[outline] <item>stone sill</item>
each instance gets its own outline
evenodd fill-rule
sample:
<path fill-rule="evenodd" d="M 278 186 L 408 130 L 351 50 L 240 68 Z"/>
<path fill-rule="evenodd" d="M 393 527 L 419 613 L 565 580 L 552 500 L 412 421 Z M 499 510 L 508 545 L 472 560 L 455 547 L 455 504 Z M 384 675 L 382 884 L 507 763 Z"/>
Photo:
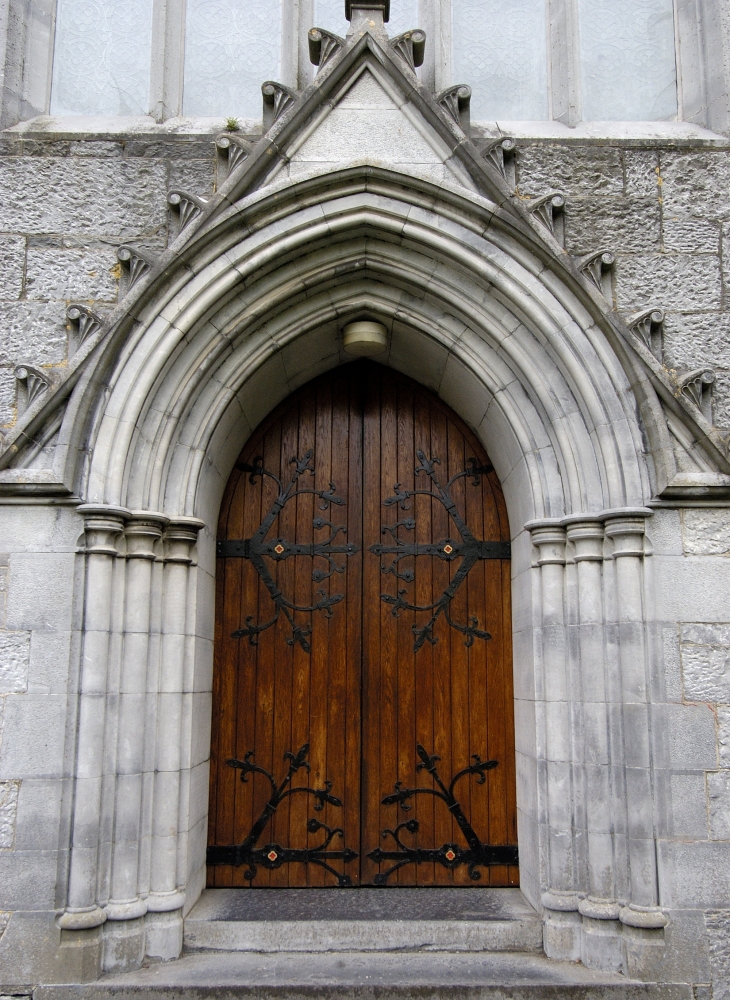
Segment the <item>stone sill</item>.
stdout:
<path fill-rule="evenodd" d="M 472 122 L 475 138 L 508 135 L 529 143 L 554 143 L 584 145 L 618 145 L 630 147 L 691 147 L 730 148 L 730 138 L 723 136 L 687 122 L 581 122 L 574 129 L 556 121 Z M 184 141 L 211 137 L 225 130 L 225 118 L 172 118 L 160 124 L 148 116 L 129 117 L 121 116 L 39 116 L 4 130 L 2 134 L 8 138 L 67 141 L 137 138 L 161 138 Z M 240 135 L 260 134 L 261 122 L 249 119 L 240 119 Z"/>

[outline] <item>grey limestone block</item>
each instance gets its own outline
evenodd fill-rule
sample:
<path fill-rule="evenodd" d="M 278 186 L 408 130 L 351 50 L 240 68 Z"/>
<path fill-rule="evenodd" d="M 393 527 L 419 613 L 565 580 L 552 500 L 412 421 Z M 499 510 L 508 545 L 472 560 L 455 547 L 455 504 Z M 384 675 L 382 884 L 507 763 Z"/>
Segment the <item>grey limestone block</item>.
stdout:
<path fill-rule="evenodd" d="M 713 992 L 713 1000 L 730 1000 L 730 910 L 716 910 L 705 913 L 705 920 L 710 958 Z"/>
<path fill-rule="evenodd" d="M 29 300 L 74 300 L 86 303 L 97 301 L 114 302 L 117 296 L 119 266 L 114 249 L 107 247 L 72 248 L 36 247 L 30 246 L 27 253 L 26 293 Z"/>
<path fill-rule="evenodd" d="M 124 145 L 121 141 L 99 140 L 82 140 L 84 141 L 70 142 L 68 148 L 68 155 L 72 156 L 106 158 L 121 158 L 124 152 Z"/>
<path fill-rule="evenodd" d="M 730 767 L 730 706 L 722 705 L 717 707 L 718 752 L 719 756 L 719 762 L 722 767 Z"/>
<path fill-rule="evenodd" d="M 3 730 L 3 740 L 0 749 L 0 775 L 3 779 L 60 777 L 63 772 L 64 764 L 63 756 L 66 718 L 67 697 L 63 695 L 23 695 L 6 696 Z"/>
<path fill-rule="evenodd" d="M 716 380 L 712 388 L 712 421 L 714 425 L 722 428 L 726 428 L 730 427 L 730 372 L 716 369 L 715 368 Z"/>
<path fill-rule="evenodd" d="M 21 301 L 17 302 L 0 302 L 0 365 L 13 366 L 23 362 L 40 366 L 62 362 L 66 356 L 67 338 L 65 312 L 66 304 L 60 301 L 50 303 Z"/>
<path fill-rule="evenodd" d="M 169 169 L 169 184 L 170 190 L 181 190 L 189 194 L 193 194 L 205 199 L 213 195 L 215 178 L 215 161 L 212 156 L 208 159 L 175 159 L 170 162 Z"/>
<path fill-rule="evenodd" d="M 671 779 L 672 821 L 672 832 L 675 837 L 689 837 L 706 839 L 708 834 L 707 809 L 705 795 L 705 780 L 703 774 L 672 774 Z"/>
<path fill-rule="evenodd" d="M 730 703 L 730 624 L 714 624 L 697 623 L 682 625 L 680 632 L 684 698 L 690 701 L 702 701 L 726 704 Z"/>
<path fill-rule="evenodd" d="M 30 653 L 30 633 L 26 631 L 0 631 L 0 694 L 24 692 L 27 688 Z"/>
<path fill-rule="evenodd" d="M 720 223 L 714 220 L 710 220 L 694 218 L 679 218 L 665 213 L 662 222 L 662 249 L 667 252 L 688 253 L 718 253 L 720 249 L 721 229 Z"/>
<path fill-rule="evenodd" d="M 692 369 L 706 365 L 711 367 L 730 368 L 730 314 L 716 311 L 691 314 L 667 313 L 664 324 L 664 363 L 670 368 L 683 369 Z"/>
<path fill-rule="evenodd" d="M 166 196 L 167 171 L 166 164 L 143 159 L 125 160 L 65 158 L 12 158 L 5 160 L 0 177 L 0 229 L 33 233 L 60 233 L 113 236 L 122 242 L 139 237 L 163 225 L 167 215 Z"/>
<path fill-rule="evenodd" d="M 660 249 L 661 225 L 659 206 L 656 200 L 646 198 L 602 197 L 597 199 L 584 199 L 568 200 L 565 211 L 565 231 L 566 249 L 573 254 L 585 254 L 601 247 L 607 247 L 616 252 L 630 252 L 649 253 L 656 252 Z"/>
<path fill-rule="evenodd" d="M 625 192 L 627 196 L 634 196 L 652 198 L 659 204 L 660 193 L 659 174 L 659 156 L 657 150 L 629 150 L 623 150 L 624 180 Z"/>
<path fill-rule="evenodd" d="M 0 299 L 16 299 L 21 296 L 23 288 L 23 279 L 25 256 L 25 237 L 18 235 L 0 236 Z"/>
<path fill-rule="evenodd" d="M 682 518 L 682 528 L 684 551 L 689 554 L 700 555 L 722 555 L 730 552 L 730 510 L 721 508 L 717 509 L 693 509 L 689 508 L 681 512 Z"/>
<path fill-rule="evenodd" d="M 707 775 L 707 787 L 709 806 L 710 838 L 716 840 L 730 840 L 730 770 L 721 770 Z"/>
<path fill-rule="evenodd" d="M 620 310 L 630 311 L 655 304 L 659 296 L 662 308 L 684 312 L 714 309 L 719 309 L 721 304 L 721 280 L 719 255 L 711 254 L 694 255 L 684 254 L 639 254 L 620 256 L 617 261 L 615 271 L 617 305 Z"/>
<path fill-rule="evenodd" d="M 708 705 L 669 705 L 658 709 L 664 716 L 664 723 L 666 727 L 670 766 L 681 769 L 708 770 L 717 768 L 717 757 L 715 723 L 714 715 Z"/>
<path fill-rule="evenodd" d="M 554 144 L 535 144 L 518 147 L 516 156 L 518 189 L 521 194 L 534 197 L 552 190 L 561 190 L 568 198 L 585 197 L 593 199 L 607 195 L 622 195 L 624 191 L 624 177 L 620 150 L 613 147 L 579 147 Z"/>
<path fill-rule="evenodd" d="M 702 150 L 689 152 L 661 151 L 660 164 L 663 212 L 666 217 L 687 218 L 730 219 L 730 159 L 725 151 Z"/>
<path fill-rule="evenodd" d="M 0 849 L 12 849 L 14 845 L 17 810 L 20 781 L 15 780 L 0 781 Z"/>
<path fill-rule="evenodd" d="M 0 427 L 9 426 L 15 421 L 16 415 L 16 406 L 17 382 L 13 368 L 9 365 L 4 366 L 0 366 Z"/>

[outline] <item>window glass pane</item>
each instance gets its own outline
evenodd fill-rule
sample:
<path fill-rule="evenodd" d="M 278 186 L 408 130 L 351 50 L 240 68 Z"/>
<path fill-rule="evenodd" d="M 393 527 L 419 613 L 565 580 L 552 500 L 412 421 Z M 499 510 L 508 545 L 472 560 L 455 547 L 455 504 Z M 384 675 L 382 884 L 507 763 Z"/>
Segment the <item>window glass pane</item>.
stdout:
<path fill-rule="evenodd" d="M 222 116 L 260 118 L 262 113 L 261 84 L 266 80 L 279 78 L 281 43 L 281 0 L 187 0 L 183 114 L 193 116 Z"/>
<path fill-rule="evenodd" d="M 345 36 L 349 25 L 345 17 L 345 0 L 315 0 L 314 13 L 314 25 L 336 33 L 341 36 Z M 408 30 L 419 26 L 419 10 L 418 0 L 391 0 L 390 19 L 386 25 L 387 34 L 392 38 Z"/>
<path fill-rule="evenodd" d="M 673 7 L 673 0 L 579 0 L 580 46 L 583 118 L 590 121 L 613 120 L 665 120 L 675 118 L 677 113 L 677 99 Z"/>
<path fill-rule="evenodd" d="M 455 83 L 465 83 L 472 87 L 471 117 L 476 120 L 539 120 L 548 118 L 546 15 L 546 0 L 452 0 L 453 65 L 452 78 Z"/>
<path fill-rule="evenodd" d="M 51 114 L 143 115 L 149 113 L 149 85 L 152 19 L 152 0 L 58 0 L 51 105 Z"/>

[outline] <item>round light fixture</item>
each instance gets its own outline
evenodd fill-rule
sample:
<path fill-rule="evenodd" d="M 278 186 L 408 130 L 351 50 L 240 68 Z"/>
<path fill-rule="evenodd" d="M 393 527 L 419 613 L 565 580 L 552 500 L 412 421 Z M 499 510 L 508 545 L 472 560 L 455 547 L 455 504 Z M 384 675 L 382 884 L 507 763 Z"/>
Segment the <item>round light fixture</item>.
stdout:
<path fill-rule="evenodd" d="M 362 320 L 353 322 L 343 328 L 343 340 L 344 350 L 349 354 L 357 356 L 372 356 L 384 353 L 387 349 L 388 344 L 386 327 L 378 322 Z"/>

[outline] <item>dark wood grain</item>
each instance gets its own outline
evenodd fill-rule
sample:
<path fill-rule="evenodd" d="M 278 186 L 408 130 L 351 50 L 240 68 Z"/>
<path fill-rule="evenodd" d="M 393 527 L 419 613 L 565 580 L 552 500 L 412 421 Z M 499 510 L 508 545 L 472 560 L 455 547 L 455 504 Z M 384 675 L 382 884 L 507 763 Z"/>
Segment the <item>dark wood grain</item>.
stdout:
<path fill-rule="evenodd" d="M 271 573 L 281 591 L 303 606 L 317 601 L 317 591 L 345 594 L 330 616 L 296 612 L 297 622 L 311 625 L 311 653 L 286 641 L 292 636 L 286 620 L 259 635 L 257 644 L 230 636 L 251 614 L 258 623 L 272 618 L 272 599 L 249 559 L 217 559 L 209 844 L 241 842 L 269 798 L 269 784 L 257 775 L 244 784 L 225 760 L 253 749 L 256 762 L 280 779 L 287 769 L 283 754 L 309 742 L 311 772 L 299 771 L 292 784 L 322 787 L 327 780 L 344 805 L 315 812 L 312 797 L 296 794 L 281 804 L 258 844 L 276 841 L 287 847 L 315 846 L 323 835 L 306 831 L 312 817 L 346 832 L 330 846 L 358 851 L 358 861 L 333 865 L 357 884 L 371 884 L 378 867 L 365 854 L 384 842 L 380 831 L 413 816 L 421 827 L 408 841 L 423 848 L 464 840 L 448 809 L 429 795 L 416 796 L 411 813 L 380 803 L 398 780 L 407 786 L 432 787 L 430 775 L 417 769 L 416 743 L 441 757 L 439 772 L 447 781 L 476 754 L 500 760 L 483 785 L 468 777 L 459 782 L 457 796 L 482 841 L 516 844 L 516 810 L 509 560 L 478 560 L 452 602 L 451 617 L 463 623 L 473 616 L 493 637 L 465 646 L 464 636 L 440 619 L 431 642 L 414 651 L 413 626 L 427 620 L 424 613 L 402 609 L 396 617 L 380 595 L 405 588 L 410 603 L 428 605 L 446 589 L 460 563 L 413 556 L 401 566 L 415 572 L 410 584 L 380 570 L 391 559 L 368 551 L 374 543 L 387 541 L 381 527 L 413 516 L 415 530 L 399 529 L 399 538 L 424 544 L 459 535 L 441 503 L 425 495 L 412 498 L 407 511 L 384 503 L 399 482 L 404 489 L 429 488 L 427 476 L 414 476 L 418 450 L 441 461 L 436 470 L 442 483 L 465 468 L 470 458 L 485 466 L 489 461 L 477 437 L 438 398 L 406 377 L 369 362 L 356 362 L 320 378 L 293 394 L 265 420 L 242 450 L 237 466 L 263 456 L 265 467 L 288 483 L 294 471 L 290 461 L 312 448 L 315 477 L 304 476 L 301 486 L 327 490 L 331 482 L 346 504 L 323 510 L 317 497 L 301 495 L 286 505 L 268 535 L 306 545 L 321 540 L 328 529 L 313 526 L 315 516 L 347 526 L 345 540 L 357 545 L 358 553 L 340 561 L 346 570 L 318 583 L 312 580 L 312 569 L 328 569 L 323 558 L 297 557 L 270 564 Z M 275 499 L 275 485 L 235 468 L 226 487 L 219 522 L 218 539 L 250 538 Z M 459 511 L 478 539 L 509 541 L 506 505 L 495 473 L 479 480 L 458 479 L 452 490 Z M 518 868 L 490 868 L 475 884 L 464 868 L 451 872 L 434 863 L 403 867 L 392 880 L 393 885 L 519 885 Z M 270 872 L 260 868 L 254 886 L 332 886 L 334 877 L 315 865 L 291 864 Z M 247 886 L 243 867 L 209 866 L 208 885 Z"/>

